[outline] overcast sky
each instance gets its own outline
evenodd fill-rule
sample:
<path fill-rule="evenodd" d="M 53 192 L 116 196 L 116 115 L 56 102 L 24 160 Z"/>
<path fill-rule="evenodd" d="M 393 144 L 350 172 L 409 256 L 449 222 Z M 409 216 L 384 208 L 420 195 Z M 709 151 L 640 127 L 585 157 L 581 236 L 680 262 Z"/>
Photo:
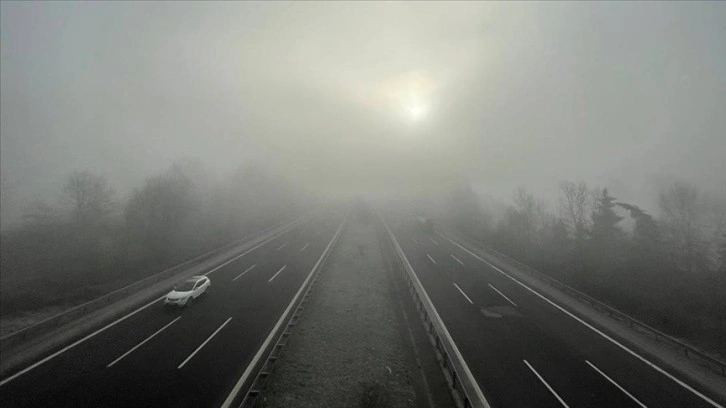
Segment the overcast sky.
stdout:
<path fill-rule="evenodd" d="M 720 2 L 554 3 L 387 3 L 117 2 L 49 3 L 1 2 L 0 31 L 2 222 L 15 218 L 30 198 L 51 196 L 72 169 L 88 169 L 106 176 L 122 194 L 182 157 L 195 157 L 221 176 L 246 163 L 261 162 L 307 187 L 322 191 L 372 191 L 434 185 L 463 175 L 480 191 L 506 198 L 518 184 L 540 195 L 555 194 L 560 179 L 583 180 L 612 190 L 618 197 L 652 207 L 655 184 L 677 178 L 726 195 L 726 4 Z"/>

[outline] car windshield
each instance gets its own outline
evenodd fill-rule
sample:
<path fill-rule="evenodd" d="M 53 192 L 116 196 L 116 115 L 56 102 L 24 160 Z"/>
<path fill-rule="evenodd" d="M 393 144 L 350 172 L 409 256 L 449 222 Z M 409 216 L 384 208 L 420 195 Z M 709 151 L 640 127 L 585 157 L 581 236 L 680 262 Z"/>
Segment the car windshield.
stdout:
<path fill-rule="evenodd" d="M 187 291 L 191 291 L 194 287 L 196 281 L 185 281 L 175 286 L 174 289 L 176 291 L 183 291 L 181 292 Z"/>

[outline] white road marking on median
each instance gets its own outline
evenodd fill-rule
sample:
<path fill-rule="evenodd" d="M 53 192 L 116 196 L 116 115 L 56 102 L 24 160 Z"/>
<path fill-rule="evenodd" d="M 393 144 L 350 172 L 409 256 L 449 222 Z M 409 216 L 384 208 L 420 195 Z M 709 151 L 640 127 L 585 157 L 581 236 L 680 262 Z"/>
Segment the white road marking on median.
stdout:
<path fill-rule="evenodd" d="M 435 264 L 437 263 L 435 261 L 428 253 L 427 256 L 431 261 L 432 262 Z"/>
<path fill-rule="evenodd" d="M 278 251 L 286 246 L 287 242 L 284 243 L 279 247 L 276 249 Z"/>
<path fill-rule="evenodd" d="M 564 401 L 554 390 L 543 378 L 527 361 L 528 360 L 523 360 L 524 362 L 529 368 L 538 378 L 548 389 L 557 399 L 564 407 L 569 408 L 569 407 Z"/>
<path fill-rule="evenodd" d="M 725 408 L 717 403 L 708 397 L 677 378 L 655 364 L 646 359 L 606 334 L 573 314 L 542 295 L 487 261 L 472 252 L 448 237 L 444 236 L 448 240 L 474 257 L 485 263 L 519 285 L 545 301 L 582 324 L 631 355 L 683 387 L 699 397 L 713 406 L 719 408 Z"/>
<path fill-rule="evenodd" d="M 128 355 L 137 349 L 157 335 L 174 323 L 182 317 L 180 316 L 170 322 L 138 344 L 107 365 L 107 369 L 108 368 L 114 365 Z"/>
<path fill-rule="evenodd" d="M 309 245 L 309 242 L 307 243 L 301 248 L 299 252 L 303 252 Z"/>
<path fill-rule="evenodd" d="M 635 397 L 616 382 L 593 364 L 586 360 L 585 362 L 614 385 L 639 405 L 643 408 L 647 408 L 647 406 L 645 405 Z"/>
<path fill-rule="evenodd" d="M 451 257 L 463 266 L 465 264 L 462 261 L 452 254 L 451 253 Z"/>
<path fill-rule="evenodd" d="M 251 270 L 256 267 L 256 264 L 255 264 L 248 268 L 243 272 L 234 278 L 233 277 L 233 281 L 234 281 L 241 277 Z"/>
<path fill-rule="evenodd" d="M 491 288 L 504 298 L 506 300 L 513 305 L 513 306 L 518 307 L 517 304 L 510 299 L 500 291 L 490 284 L 488 284 L 490 288 Z"/>
<path fill-rule="evenodd" d="M 473 304 L 473 302 L 459 286 L 455 283 L 452 284 L 458 289 L 458 290 L 466 299 L 471 304 Z"/>
<path fill-rule="evenodd" d="M 196 354 L 219 332 L 222 328 L 226 326 L 228 322 L 233 318 L 231 317 L 230 317 L 218 328 L 199 346 L 178 366 L 178 369 L 180 369 Z"/>
<path fill-rule="evenodd" d="M 412 240 L 415 244 L 419 244 L 418 243 L 415 238 L 412 238 Z"/>
<path fill-rule="evenodd" d="M 164 295 L 135 310 L 113 322 L 71 344 L 14 374 L 0 381 L 0 386 L 5 384 L 60 355 L 91 338 L 108 329 L 163 299 L 167 295 Z M 268 239 L 217 267 L 202 275 L 208 275 L 214 272 L 241 257 L 269 242 L 281 235 L 288 232 L 294 228 L 296 227 L 293 226 L 274 235 Z"/>
<path fill-rule="evenodd" d="M 435 240 L 432 238 L 429 239 L 436 245 L 439 246 L 439 243 Z"/>
<path fill-rule="evenodd" d="M 234 386 L 221 406 L 221 408 L 230 408 L 240 390 L 245 383 L 273 339 L 273 337 L 282 324 L 304 289 L 311 278 L 314 272 L 322 262 L 325 255 L 330 249 L 333 243 L 340 232 L 348 217 L 349 211 L 339 226 L 336 232 L 301 286 L 284 311 L 273 328 L 269 333 L 265 340 L 258 350 L 237 382 Z"/>
<path fill-rule="evenodd" d="M 274 278 L 286 268 L 286 265 L 285 265 L 272 276 L 268 281 L 268 283 L 272 281 Z"/>

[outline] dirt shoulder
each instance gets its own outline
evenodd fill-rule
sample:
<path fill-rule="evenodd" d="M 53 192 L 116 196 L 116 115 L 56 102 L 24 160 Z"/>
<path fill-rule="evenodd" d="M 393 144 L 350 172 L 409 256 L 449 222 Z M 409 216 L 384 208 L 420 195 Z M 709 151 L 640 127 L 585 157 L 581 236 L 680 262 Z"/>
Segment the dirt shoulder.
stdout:
<path fill-rule="evenodd" d="M 368 222 L 352 217 L 327 267 L 322 273 L 306 309 L 263 392 L 261 406 L 266 407 L 387 407 L 440 407 L 453 405 L 447 393 L 442 396 L 440 390 L 447 390 L 443 375 L 436 365 L 431 347 L 419 339 L 423 328 L 416 316 L 406 315 L 405 304 L 411 299 L 399 295 L 393 273 L 386 267 L 373 220 Z"/>

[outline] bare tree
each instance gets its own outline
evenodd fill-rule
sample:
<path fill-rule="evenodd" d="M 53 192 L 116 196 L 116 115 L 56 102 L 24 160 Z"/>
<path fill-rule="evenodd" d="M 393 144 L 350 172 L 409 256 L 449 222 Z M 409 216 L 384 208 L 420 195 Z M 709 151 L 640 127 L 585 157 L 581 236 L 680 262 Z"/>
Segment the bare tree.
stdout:
<path fill-rule="evenodd" d="M 696 187 L 683 183 L 675 183 L 666 190 L 661 192 L 659 196 L 659 205 L 666 233 L 666 238 L 671 247 L 671 253 L 675 256 L 675 260 L 686 272 L 692 272 L 703 260 L 704 243 L 702 227 L 703 209 L 701 201 L 701 193 Z"/>
<path fill-rule="evenodd" d="M 559 184 L 560 192 L 560 210 L 563 216 L 572 236 L 577 240 L 583 240 L 591 224 L 590 214 L 594 208 L 595 198 L 595 194 L 587 186 L 585 182 L 576 183 L 569 181 L 564 181 Z"/>
<path fill-rule="evenodd" d="M 112 211 L 115 200 L 115 192 L 110 186 L 107 180 L 102 176 L 93 174 L 87 171 L 75 171 L 69 175 L 65 184 L 62 190 L 62 199 L 70 208 L 72 220 L 86 226 L 102 220 Z"/>

